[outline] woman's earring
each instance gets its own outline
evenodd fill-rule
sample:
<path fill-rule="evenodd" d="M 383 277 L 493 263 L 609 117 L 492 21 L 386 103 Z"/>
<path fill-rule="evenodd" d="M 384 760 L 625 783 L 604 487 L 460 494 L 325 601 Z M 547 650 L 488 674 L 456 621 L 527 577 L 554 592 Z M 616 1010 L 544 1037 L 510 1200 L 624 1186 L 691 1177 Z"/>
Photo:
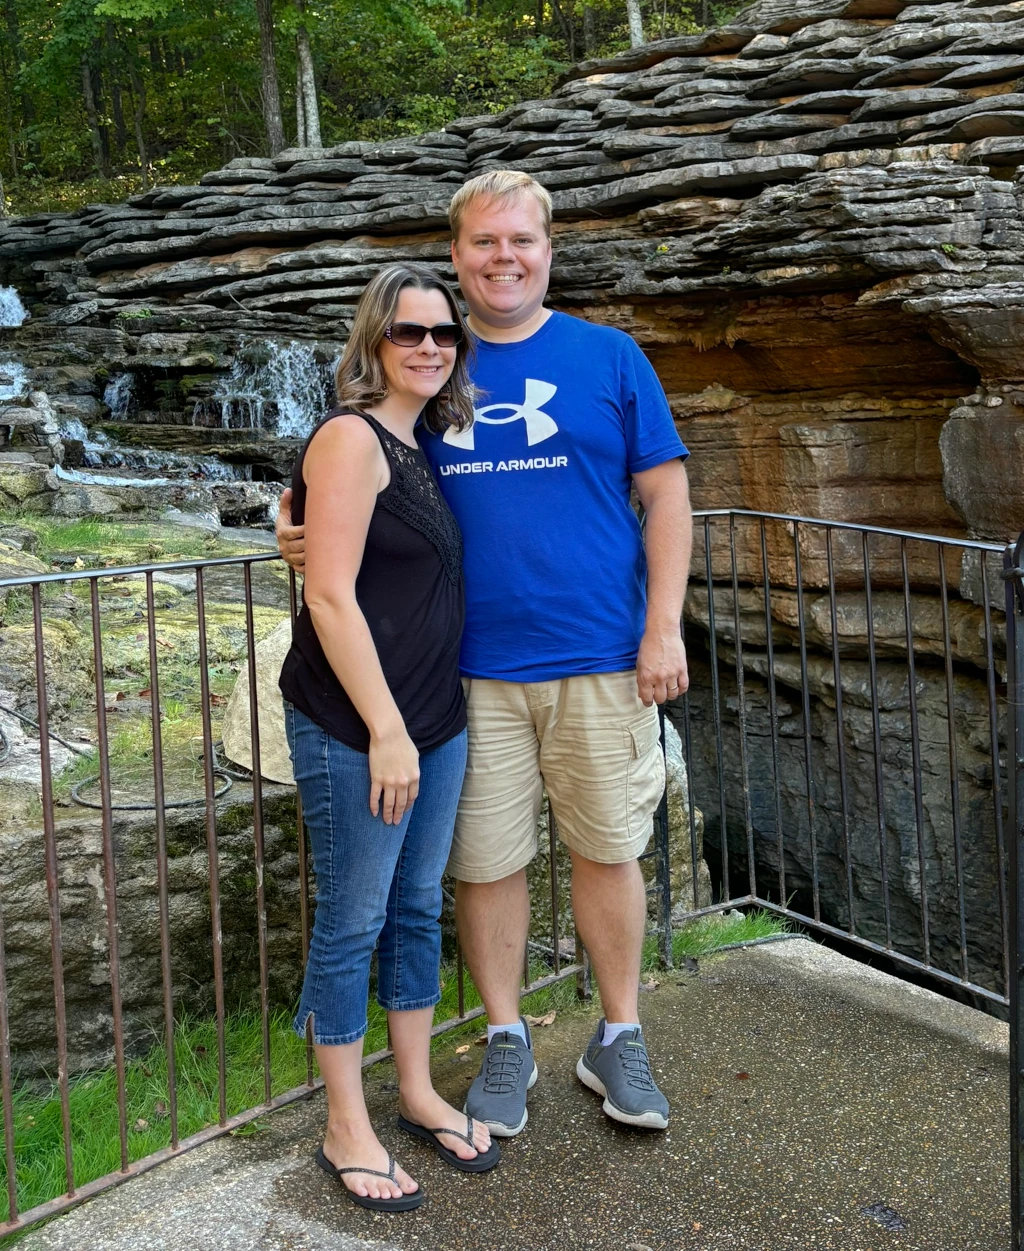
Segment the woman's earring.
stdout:
<path fill-rule="evenodd" d="M 437 399 L 445 403 L 451 402 L 452 396 L 451 385 L 446 383 L 439 391 L 437 395 Z"/>

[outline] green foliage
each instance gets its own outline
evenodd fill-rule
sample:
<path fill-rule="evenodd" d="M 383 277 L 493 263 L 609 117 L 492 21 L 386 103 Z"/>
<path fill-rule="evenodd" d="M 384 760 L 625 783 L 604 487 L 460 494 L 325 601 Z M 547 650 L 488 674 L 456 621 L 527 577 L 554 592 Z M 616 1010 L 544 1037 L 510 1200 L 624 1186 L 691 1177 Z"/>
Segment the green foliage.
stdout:
<path fill-rule="evenodd" d="M 121 200 L 151 182 L 187 182 L 235 157 L 266 152 L 260 92 L 260 47 L 254 0 L 59 0 L 5 0 L 6 38 L 0 45 L 0 170 L 13 212 L 72 210 L 90 202 Z M 381 139 L 440 127 L 457 116 L 498 111 L 522 99 L 545 96 L 572 58 L 613 53 L 628 45 L 623 0 L 594 0 L 590 6 L 596 46 L 584 48 L 584 0 L 309 0 L 302 16 L 313 46 L 324 144 L 360 138 Z M 644 0 L 644 20 L 649 39 L 694 32 L 705 18 L 712 24 L 726 19 L 734 6 L 702 0 Z M 294 141 L 297 5 L 277 0 L 275 11 L 278 74 L 287 139 Z"/>

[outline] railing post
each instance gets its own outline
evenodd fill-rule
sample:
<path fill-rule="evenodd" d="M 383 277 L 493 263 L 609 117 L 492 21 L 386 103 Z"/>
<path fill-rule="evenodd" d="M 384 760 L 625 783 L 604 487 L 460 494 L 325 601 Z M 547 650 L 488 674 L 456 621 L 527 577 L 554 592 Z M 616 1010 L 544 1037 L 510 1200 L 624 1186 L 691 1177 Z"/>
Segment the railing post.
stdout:
<path fill-rule="evenodd" d="M 1008 842 L 1010 976 L 1008 991 L 1010 1002 L 1010 1121 L 1012 1250 L 1022 1251 L 1024 1180 L 1021 1169 L 1024 1163 L 1021 1067 L 1021 1043 L 1024 1036 L 1024 990 L 1021 961 L 1024 950 L 1024 878 L 1020 872 L 1024 834 L 1024 566 L 1024 537 L 1023 533 L 1015 545 L 1008 546 L 1004 556 L 1004 576 L 1006 584 L 1008 740 Z"/>

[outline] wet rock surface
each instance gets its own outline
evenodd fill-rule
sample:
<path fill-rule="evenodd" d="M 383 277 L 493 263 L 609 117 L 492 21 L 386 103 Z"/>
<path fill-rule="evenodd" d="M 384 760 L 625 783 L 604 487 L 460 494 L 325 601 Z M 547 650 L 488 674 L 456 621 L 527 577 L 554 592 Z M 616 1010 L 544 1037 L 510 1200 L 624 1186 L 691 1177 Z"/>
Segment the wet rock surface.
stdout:
<path fill-rule="evenodd" d="M 854 1251 L 886 1245 L 894 1230 L 906 1251 L 993 1251 L 1009 1242 L 1005 1027 L 968 1009 L 893 980 L 801 940 L 701 960 L 695 973 L 669 975 L 640 1005 L 655 1072 L 674 1109 L 668 1133 L 641 1135 L 615 1126 L 573 1073 L 598 1011 L 563 1016 L 536 1036 L 539 1081 L 530 1096 L 528 1129 L 505 1143 L 497 1171 L 480 1177 L 458 1174 L 394 1129 L 396 1089 L 392 1066 L 380 1064 L 365 1075 L 370 1113 L 385 1143 L 422 1184 L 428 1199 L 414 1215 L 380 1216 L 358 1210 L 312 1162 L 326 1121 L 323 1096 L 266 1118 L 256 1136 L 221 1139 L 120 1188 L 26 1237 L 26 1251 L 55 1251 L 87 1245 L 94 1251 L 144 1251 L 173 1243 L 208 1251 L 451 1248 L 455 1251 L 565 1251 L 633 1248 Z M 434 1057 L 434 1079 L 447 1098 L 460 1106 L 478 1059 L 477 1049 L 460 1056 L 451 1044 Z"/>

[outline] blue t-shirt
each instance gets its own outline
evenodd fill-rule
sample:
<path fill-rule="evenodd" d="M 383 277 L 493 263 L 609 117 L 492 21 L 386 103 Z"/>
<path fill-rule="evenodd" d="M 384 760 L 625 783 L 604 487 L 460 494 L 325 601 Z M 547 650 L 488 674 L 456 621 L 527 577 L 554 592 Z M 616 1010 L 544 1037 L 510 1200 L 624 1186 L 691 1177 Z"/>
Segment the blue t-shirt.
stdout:
<path fill-rule="evenodd" d="M 688 454 L 676 432 L 666 398 L 651 365 L 628 335 L 555 311 L 533 336 L 516 343 L 477 342 L 473 379 L 479 391 L 474 426 L 460 434 L 450 429 L 442 436 L 421 431 L 421 444 L 464 534 L 466 621 L 460 665 L 465 676 L 523 682 L 543 681 L 581 674 L 620 671 L 634 667 L 644 625 L 646 566 L 639 523 L 630 503 L 631 475 Z"/>

